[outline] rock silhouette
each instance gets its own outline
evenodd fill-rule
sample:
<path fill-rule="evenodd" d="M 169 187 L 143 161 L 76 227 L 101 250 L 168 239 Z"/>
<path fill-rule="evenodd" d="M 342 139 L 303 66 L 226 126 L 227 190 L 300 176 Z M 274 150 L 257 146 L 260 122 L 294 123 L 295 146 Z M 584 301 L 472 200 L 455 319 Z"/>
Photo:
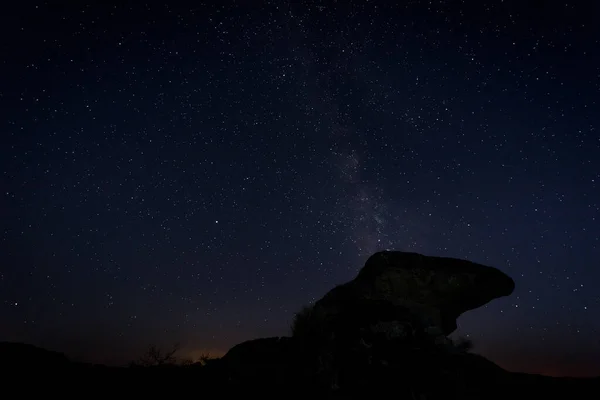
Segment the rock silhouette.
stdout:
<path fill-rule="evenodd" d="M 490 379 L 503 379 L 504 371 L 481 357 L 465 353 L 446 336 L 456 328 L 456 318 L 465 311 L 476 308 L 498 297 L 510 295 L 514 289 L 514 281 L 497 269 L 463 260 L 395 251 L 377 252 L 370 257 L 355 279 L 334 288 L 311 307 L 307 307 L 297 314 L 294 322 L 292 338 L 273 338 L 246 342 L 234 347 L 222 360 L 231 365 L 244 365 L 243 370 L 257 372 L 260 368 L 249 368 L 240 355 L 265 363 L 275 362 L 277 371 L 290 371 L 289 364 L 298 367 L 293 376 L 315 385 L 321 390 L 354 393 L 359 391 L 372 392 L 373 388 L 392 389 L 400 377 L 408 382 L 403 387 L 406 395 L 425 394 L 432 395 L 439 386 L 427 385 L 427 381 L 445 382 L 444 391 L 457 382 L 466 382 L 457 375 L 464 375 L 469 368 L 494 372 L 484 375 Z M 260 377 L 252 376 L 252 382 L 260 381 Z M 278 359 L 273 354 L 286 355 Z M 466 389 L 460 395 L 468 395 Z"/>
<path fill-rule="evenodd" d="M 355 279 L 333 289 L 314 305 L 314 312 L 324 317 L 337 313 L 357 301 L 378 301 L 406 309 L 420 318 L 425 327 L 441 330 L 442 335 L 448 335 L 456 329 L 456 319 L 465 311 L 477 308 L 496 298 L 509 295 L 513 292 L 515 285 L 513 280 L 498 269 L 455 258 L 425 256 L 420 254 L 397 251 L 385 251 L 376 253 L 369 258 Z"/>

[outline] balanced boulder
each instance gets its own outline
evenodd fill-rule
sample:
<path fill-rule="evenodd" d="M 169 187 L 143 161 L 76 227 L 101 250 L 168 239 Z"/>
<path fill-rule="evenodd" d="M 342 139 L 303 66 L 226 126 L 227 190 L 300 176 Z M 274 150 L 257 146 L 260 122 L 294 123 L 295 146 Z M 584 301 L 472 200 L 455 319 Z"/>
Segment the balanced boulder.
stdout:
<path fill-rule="evenodd" d="M 445 257 L 437 257 L 398 251 L 382 251 L 374 254 L 368 259 L 356 278 L 345 284 L 336 287 L 315 303 L 313 312 L 324 317 L 340 313 L 345 308 L 359 300 L 384 302 L 409 310 L 413 313 L 420 316 L 425 326 L 432 329 L 439 328 L 444 335 L 448 335 L 456 329 L 456 319 L 466 311 L 477 308 L 496 298 L 511 295 L 515 286 L 514 281 L 500 270 L 465 260 Z"/>

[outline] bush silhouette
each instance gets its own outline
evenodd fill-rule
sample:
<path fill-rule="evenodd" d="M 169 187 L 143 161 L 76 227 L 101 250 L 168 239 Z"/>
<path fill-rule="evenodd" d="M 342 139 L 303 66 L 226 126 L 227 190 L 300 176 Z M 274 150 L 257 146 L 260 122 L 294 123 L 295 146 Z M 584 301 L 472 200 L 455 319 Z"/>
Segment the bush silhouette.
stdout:
<path fill-rule="evenodd" d="M 459 337 L 459 338 L 452 340 L 452 344 L 457 351 L 461 353 L 466 353 L 470 352 L 473 348 L 474 346 L 472 340 L 463 337 Z"/>
<path fill-rule="evenodd" d="M 313 307 L 308 305 L 302 307 L 294 316 L 291 327 L 291 332 L 292 336 L 296 337 L 305 335 L 311 331 L 312 327 L 311 321 L 311 317 L 313 312 Z"/>

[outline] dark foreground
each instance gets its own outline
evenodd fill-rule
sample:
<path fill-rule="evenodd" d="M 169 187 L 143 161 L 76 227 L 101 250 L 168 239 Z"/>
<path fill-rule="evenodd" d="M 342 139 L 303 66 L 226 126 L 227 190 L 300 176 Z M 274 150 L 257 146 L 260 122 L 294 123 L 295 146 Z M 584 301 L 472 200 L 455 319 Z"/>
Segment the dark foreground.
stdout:
<path fill-rule="evenodd" d="M 174 365 L 143 367 L 111 367 L 70 362 L 63 354 L 51 352 L 29 345 L 10 343 L 0 343 L 0 356 L 2 360 L 3 389 L 10 391 L 17 390 L 21 393 L 43 391 L 47 394 L 109 396 L 134 395 L 139 396 L 180 395 L 217 395 L 274 396 L 286 398 L 310 395 L 322 398 L 351 398 L 368 395 L 384 395 L 410 399 L 479 399 L 540 398 L 551 397 L 581 399 L 598 399 L 600 395 L 600 378 L 559 378 L 537 375 L 507 372 L 481 356 L 473 355 L 463 356 L 464 369 L 453 362 L 455 370 L 461 370 L 449 380 L 439 376 L 430 376 L 426 373 L 416 374 L 406 371 L 396 371 L 390 375 L 389 370 L 381 376 L 369 376 L 363 384 L 354 386 L 354 391 L 342 390 L 332 391 L 297 365 L 273 365 L 268 362 L 255 362 L 250 365 L 241 365 L 224 358 L 184 366 Z M 422 389 L 416 393 L 408 387 L 418 387 Z"/>

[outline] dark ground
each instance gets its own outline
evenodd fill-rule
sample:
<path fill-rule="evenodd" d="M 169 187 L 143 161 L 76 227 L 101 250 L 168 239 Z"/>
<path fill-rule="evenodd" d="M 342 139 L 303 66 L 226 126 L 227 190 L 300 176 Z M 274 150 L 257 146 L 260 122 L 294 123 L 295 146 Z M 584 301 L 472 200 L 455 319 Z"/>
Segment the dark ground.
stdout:
<path fill-rule="evenodd" d="M 366 389 L 367 393 L 326 393 L 298 374 L 294 375 L 295 365 L 275 366 L 258 362 L 251 368 L 240 369 L 228 364 L 224 359 L 216 359 L 184 366 L 172 365 L 145 367 L 114 367 L 70 362 L 64 354 L 49 351 L 29 345 L 5 342 L 0 344 L 1 370 L 4 377 L 2 387 L 10 391 L 13 386 L 21 392 L 43 390 L 47 394 L 55 391 L 64 395 L 72 392 L 77 394 L 114 395 L 129 393 L 157 396 L 160 392 L 172 395 L 194 393 L 199 396 L 203 394 L 270 395 L 286 398 L 309 394 L 331 398 L 344 398 L 382 393 L 397 392 L 399 398 L 412 398 L 404 396 L 402 376 L 381 377 L 387 384 L 375 383 Z M 600 378 L 559 378 L 528 374 L 507 372 L 482 357 L 473 355 L 473 362 L 478 363 L 478 367 L 471 370 L 464 380 L 456 380 L 455 385 L 463 385 L 468 382 L 467 398 L 500 399 L 534 397 L 542 399 L 547 397 L 575 399 L 600 398 Z M 453 395 L 453 388 L 448 386 L 448 382 L 428 381 L 427 377 L 413 377 L 411 382 L 418 380 L 434 389 L 436 385 L 440 385 L 437 391 L 445 399 L 460 398 Z M 28 386 L 23 382 L 32 382 Z"/>

